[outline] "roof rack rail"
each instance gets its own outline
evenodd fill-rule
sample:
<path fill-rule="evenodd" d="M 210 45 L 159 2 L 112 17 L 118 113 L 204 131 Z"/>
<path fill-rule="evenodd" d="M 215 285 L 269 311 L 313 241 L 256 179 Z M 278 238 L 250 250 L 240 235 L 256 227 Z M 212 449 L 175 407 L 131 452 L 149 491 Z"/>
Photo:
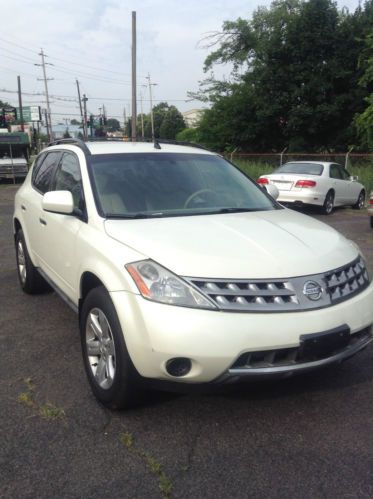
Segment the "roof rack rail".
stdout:
<path fill-rule="evenodd" d="M 65 139 L 58 139 L 53 141 L 48 144 L 48 148 L 50 146 L 64 144 L 68 144 L 75 145 L 81 148 L 85 154 L 90 155 L 91 155 L 91 152 L 84 141 L 80 139 L 71 138 L 67 138 Z"/>
<path fill-rule="evenodd" d="M 191 142 L 184 141 L 180 141 L 169 139 L 154 139 L 159 143 L 157 144 L 162 144 L 162 143 L 166 144 L 175 145 L 179 145 L 193 147 L 205 150 L 211 152 L 211 150 L 199 144 L 198 144 Z"/>
<path fill-rule="evenodd" d="M 62 139 L 58 139 L 53 141 L 48 144 L 48 146 L 64 144 L 68 144 L 75 145 L 81 148 L 86 154 L 90 155 L 91 153 L 85 142 L 133 142 L 130 139 L 125 141 L 122 137 L 89 137 L 84 141 L 80 139 L 70 138 Z M 211 152 L 211 150 L 199 144 L 194 143 L 185 141 L 180 141 L 169 139 L 160 139 L 142 138 L 136 142 L 150 143 L 154 143 L 155 148 L 159 149 L 161 144 L 178 145 L 182 146 L 193 147 L 205 150 Z"/>

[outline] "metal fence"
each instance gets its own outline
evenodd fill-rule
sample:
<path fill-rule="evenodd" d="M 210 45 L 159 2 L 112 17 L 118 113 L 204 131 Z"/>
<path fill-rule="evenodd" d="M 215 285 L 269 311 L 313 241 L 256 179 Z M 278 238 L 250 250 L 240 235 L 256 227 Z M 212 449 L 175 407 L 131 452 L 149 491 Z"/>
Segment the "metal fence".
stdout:
<path fill-rule="evenodd" d="M 346 168 L 354 166 L 373 168 L 373 153 L 334 153 L 330 154 L 322 153 L 265 153 L 261 154 L 255 153 L 248 153 L 234 152 L 226 156 L 233 162 L 236 160 L 268 165 L 274 167 L 278 166 L 289 161 L 297 161 L 304 160 L 336 162 L 345 166 Z"/>

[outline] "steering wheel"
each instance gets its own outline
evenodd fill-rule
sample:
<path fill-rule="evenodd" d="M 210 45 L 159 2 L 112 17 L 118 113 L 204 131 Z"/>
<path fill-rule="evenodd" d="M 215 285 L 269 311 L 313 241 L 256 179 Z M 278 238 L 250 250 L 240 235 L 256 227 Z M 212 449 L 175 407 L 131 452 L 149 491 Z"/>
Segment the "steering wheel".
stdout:
<path fill-rule="evenodd" d="M 211 193 L 216 197 L 218 197 L 217 193 L 214 191 L 210 189 L 202 189 L 195 192 L 188 197 L 184 204 L 184 208 L 187 208 L 193 199 L 199 195 L 205 193 Z"/>

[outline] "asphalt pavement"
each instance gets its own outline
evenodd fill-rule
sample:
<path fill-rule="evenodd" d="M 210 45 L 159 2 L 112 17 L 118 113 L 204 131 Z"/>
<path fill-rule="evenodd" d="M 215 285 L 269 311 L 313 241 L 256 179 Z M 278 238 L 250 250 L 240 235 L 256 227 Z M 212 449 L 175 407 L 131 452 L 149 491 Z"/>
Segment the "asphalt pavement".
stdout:
<path fill-rule="evenodd" d="M 369 347 L 360 354 L 339 366 L 281 381 L 234 386 L 212 393 L 185 395 L 154 393 L 143 406 L 124 412 L 110 412 L 97 403 L 90 392 L 81 357 L 77 317 L 54 292 L 32 297 L 21 292 L 17 279 L 11 222 L 15 186 L 0 184 L 0 498 L 7 498 L 273 498 L 373 497 L 373 347 Z M 373 230 L 369 228 L 367 213 L 342 208 L 328 217 L 309 212 L 314 216 L 332 225 L 360 245 L 367 259 L 371 277 L 373 273 Z"/>

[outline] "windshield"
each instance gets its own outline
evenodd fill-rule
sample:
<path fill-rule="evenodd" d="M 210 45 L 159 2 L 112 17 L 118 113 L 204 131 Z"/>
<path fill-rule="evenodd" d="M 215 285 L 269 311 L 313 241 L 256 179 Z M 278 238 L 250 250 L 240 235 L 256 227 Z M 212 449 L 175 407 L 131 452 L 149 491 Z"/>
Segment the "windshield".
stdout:
<path fill-rule="evenodd" d="M 286 163 L 274 171 L 274 173 L 280 173 L 282 174 L 287 173 L 300 174 L 317 175 L 321 175 L 323 171 L 323 164 L 305 163 Z"/>
<path fill-rule="evenodd" d="M 132 218 L 193 215 L 215 213 L 224 213 L 238 211 L 249 211 L 270 210 L 278 208 L 277 203 L 266 195 L 260 188 L 232 165 L 219 156 L 203 154 L 157 153 L 132 153 L 126 154 L 93 155 L 90 162 L 100 211 L 105 217 Z"/>

